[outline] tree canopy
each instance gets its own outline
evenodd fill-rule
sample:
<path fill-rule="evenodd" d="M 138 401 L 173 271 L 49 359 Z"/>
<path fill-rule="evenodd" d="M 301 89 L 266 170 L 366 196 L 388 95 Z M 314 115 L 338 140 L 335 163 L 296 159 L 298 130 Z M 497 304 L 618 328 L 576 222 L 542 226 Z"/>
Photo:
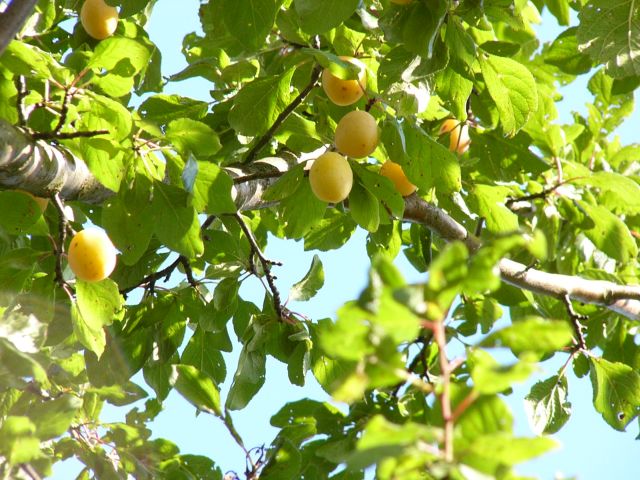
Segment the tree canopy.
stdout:
<path fill-rule="evenodd" d="M 377 479 L 519 478 L 513 467 L 557 447 L 551 436 L 570 420 L 568 369 L 593 386 L 593 407 L 613 429 L 624 430 L 640 414 L 640 349 L 636 338 L 640 309 L 638 242 L 640 235 L 640 144 L 623 145 L 614 132 L 634 109 L 634 91 L 640 84 L 640 5 L 629 1 L 568 0 L 202 0 L 199 10 L 200 25 L 184 38 L 182 52 L 189 66 L 167 77 L 161 74 L 162 53 L 144 30 L 156 0 L 12 0 L 0 15 L 0 445 L 2 478 L 38 479 L 51 474 L 52 464 L 74 456 L 86 467 L 78 478 L 324 480 L 357 480 L 373 465 Z M 306 275 L 285 291 L 275 278 L 288 259 L 268 259 L 264 252 L 271 238 L 303 243 L 305 251 L 339 250 L 358 229 L 366 231 L 371 268 L 365 290 L 328 320 L 291 311 L 289 302 L 311 302 L 325 283 L 321 254 L 315 255 Z M 217 459 L 183 452 L 171 439 L 156 438 L 149 425 L 174 389 L 203 414 L 218 418 L 249 462 L 226 475 Z M 269 421 L 280 431 L 265 449 L 246 444 L 232 422 L 265 384 L 267 357 L 286 363 L 289 383 L 302 386 L 312 375 L 337 404 L 310 398 L 286 404 Z M 530 377 L 538 363 L 561 359 L 563 366 L 555 375 L 535 384 L 525 400 L 533 431 L 530 437 L 514 436 L 512 416 L 502 396 L 515 384 Z M 588 110 L 565 125 L 558 120 L 559 89 L 586 75 Z M 210 102 L 163 92 L 167 85 L 198 77 L 210 82 Z M 541 43 L 534 28 L 546 8 L 565 29 L 553 42 Z M 260 305 L 241 297 L 240 286 L 249 276 L 261 279 L 265 298 Z M 94 253 L 75 234 L 92 225 L 109 236 Z M 409 284 L 392 262 L 404 255 L 425 281 Z M 100 421 L 103 404 L 132 407 L 120 422 Z M 238 364 L 227 365 L 223 352 L 240 349 Z M 111 273 L 109 238 L 119 253 Z M 511 321 L 507 327 L 494 326 L 506 314 Z M 513 353 L 506 364 L 496 348 Z"/>

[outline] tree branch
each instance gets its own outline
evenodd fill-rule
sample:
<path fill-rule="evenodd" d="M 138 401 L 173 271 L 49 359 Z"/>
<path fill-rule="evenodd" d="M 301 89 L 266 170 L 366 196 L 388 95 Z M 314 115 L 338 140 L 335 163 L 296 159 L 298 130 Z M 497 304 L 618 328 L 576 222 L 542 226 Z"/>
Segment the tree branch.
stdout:
<path fill-rule="evenodd" d="M 254 160 L 254 159 L 259 152 L 271 139 L 278 129 L 286 119 L 304 100 L 314 87 L 320 77 L 323 68 L 318 64 L 316 64 L 313 69 L 311 74 L 311 78 L 309 82 L 293 101 L 280 113 L 272 125 L 264 135 L 257 140 L 255 144 L 247 154 L 243 163 L 248 163 Z"/>
<path fill-rule="evenodd" d="M 31 14 L 38 0 L 13 0 L 6 9 L 0 16 L 0 56 L 4 52 L 7 46 L 21 29 L 28 18 Z"/>
<path fill-rule="evenodd" d="M 103 186 L 95 179 L 84 162 L 62 147 L 54 147 L 43 142 L 33 142 L 19 129 L 0 119 L 0 187 L 24 189 L 38 196 L 49 196 L 57 191 L 64 200 L 77 200 L 92 204 L 99 204 L 115 193 Z M 572 300 L 602 306 L 633 320 L 640 320 L 640 286 L 622 285 L 607 281 L 591 280 L 569 275 L 547 273 L 508 259 L 502 259 L 498 265 L 502 279 L 511 285 L 562 300 L 567 294 Z M 239 211 L 265 208 L 275 204 L 262 201 L 262 195 L 267 188 L 274 183 L 280 174 L 286 172 L 296 161 L 273 157 L 256 161 L 246 166 L 225 167 L 225 171 L 233 178 L 242 178 L 257 174 L 253 179 L 234 184 L 234 199 Z M 474 253 L 481 245 L 480 241 L 444 211 L 414 194 L 406 199 L 403 220 L 422 224 L 447 241 L 462 241 Z"/>

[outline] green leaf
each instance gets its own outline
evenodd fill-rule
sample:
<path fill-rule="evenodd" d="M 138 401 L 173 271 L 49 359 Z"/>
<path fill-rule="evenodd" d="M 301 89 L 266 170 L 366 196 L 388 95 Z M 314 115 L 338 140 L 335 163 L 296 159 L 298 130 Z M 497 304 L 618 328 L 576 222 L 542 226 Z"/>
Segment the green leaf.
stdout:
<path fill-rule="evenodd" d="M 14 234 L 24 233 L 28 228 L 35 224 L 38 219 L 43 215 L 34 199 L 22 192 L 8 191 L 0 191 L 0 211 L 4 212 L 0 216 L 0 226 Z"/>
<path fill-rule="evenodd" d="M 130 137 L 132 129 L 132 121 L 131 114 L 127 108 L 120 103 L 107 97 L 92 92 L 83 98 L 78 107 L 79 120 L 76 126 L 78 130 L 96 131 L 101 130 L 106 130 L 116 140 L 123 141 Z"/>
<path fill-rule="evenodd" d="M 537 90 L 535 81 L 530 71 L 522 64 L 512 59 L 486 54 L 479 57 L 480 67 L 488 90 L 497 107 L 504 132 L 511 137 L 526 124 L 531 114 L 536 111 L 538 104 Z"/>
<path fill-rule="evenodd" d="M 491 334 L 481 342 L 481 346 L 496 347 L 508 347 L 517 355 L 527 351 L 543 353 L 558 351 L 570 344 L 573 337 L 573 330 L 568 322 L 547 320 L 539 317 L 530 317 L 515 322 L 511 325 Z"/>
<path fill-rule="evenodd" d="M 436 440 L 436 430 L 432 427 L 414 422 L 408 422 L 402 426 L 392 423 L 381 415 L 375 415 L 368 422 L 361 437 L 358 441 L 356 451 L 350 454 L 347 459 L 348 466 L 354 469 L 362 469 L 387 457 L 400 457 L 406 449 L 423 442 L 430 444 Z"/>
<path fill-rule="evenodd" d="M 562 0 L 546 0 L 545 4 L 549 10 L 557 20 L 559 25 L 569 25 L 570 19 L 570 5 L 568 1 Z"/>
<path fill-rule="evenodd" d="M 304 241 L 304 247 L 305 251 L 317 249 L 317 250 L 326 251 L 338 248 L 345 244 L 351 237 L 356 228 L 356 224 L 349 215 L 339 212 L 334 209 L 327 209 L 323 219 L 311 226 L 310 230 L 305 234 Z"/>
<path fill-rule="evenodd" d="M 182 189 L 156 181 L 154 185 L 152 208 L 156 215 L 155 220 L 155 232 L 159 239 L 168 247 L 190 259 L 195 258 L 203 253 L 204 247 L 200 234 L 200 224 L 195 209 L 187 204 L 187 193 Z"/>
<path fill-rule="evenodd" d="M 490 354 L 483 350 L 479 349 L 474 349 L 469 353 L 468 360 L 474 385 L 474 389 L 483 394 L 491 394 L 500 393 L 511 388 L 514 383 L 526 380 L 536 369 L 535 364 L 520 360 L 509 366 L 499 364 Z"/>
<path fill-rule="evenodd" d="M 522 171 L 532 173 L 537 175 L 549 169 L 550 165 L 542 158 L 529 150 L 533 140 L 522 131 L 510 138 L 505 138 L 496 132 L 485 132 L 479 135 L 472 131 L 471 136 L 480 160 L 477 165 L 477 170 L 488 178 L 510 182 L 514 180 Z"/>
<path fill-rule="evenodd" d="M 197 172 L 193 189 L 193 204 L 197 211 L 215 215 L 227 213 L 235 213 L 237 209 L 232 197 L 233 181 L 229 175 L 217 165 L 213 163 L 199 161 L 197 164 Z"/>
<path fill-rule="evenodd" d="M 37 78 L 48 79 L 52 77 L 51 68 L 55 66 L 52 56 L 41 50 L 37 47 L 21 41 L 11 41 L 0 58 L 0 64 L 5 68 L 19 75 L 23 75 Z"/>
<path fill-rule="evenodd" d="M 578 178 L 573 183 L 580 185 L 588 185 L 597 188 L 600 193 L 601 205 L 615 213 L 622 213 L 634 215 L 640 213 L 640 186 L 633 179 L 619 173 L 600 171 L 594 173 L 590 176 Z"/>
<path fill-rule="evenodd" d="M 566 30 L 559 35 L 544 54 L 544 61 L 549 64 L 554 65 L 564 72 L 573 75 L 578 75 L 589 72 L 592 66 L 591 59 L 585 54 L 580 52 L 578 45 L 578 41 L 576 37 L 577 29 L 575 26 Z M 561 0 L 555 0 L 565 5 L 567 4 Z"/>
<path fill-rule="evenodd" d="M 640 24 L 637 20 L 640 13 L 640 5 L 632 0 L 615 0 L 611 1 L 599 0 L 592 0 L 580 10 L 578 17 L 580 21 L 577 32 L 577 38 L 580 50 L 586 52 L 598 63 L 605 64 L 608 74 L 616 78 L 640 74 Z"/>
<path fill-rule="evenodd" d="M 601 358 L 589 357 L 590 377 L 593 388 L 593 403 L 595 408 L 603 417 L 607 423 L 617 430 L 624 431 L 626 427 L 634 418 L 640 414 L 640 375 L 631 366 L 617 362 L 610 362 Z"/>
<path fill-rule="evenodd" d="M 133 39 L 119 36 L 114 36 L 101 41 L 95 49 L 93 55 L 87 65 L 87 68 L 99 70 L 112 70 L 118 66 L 127 68 L 127 76 L 132 77 L 146 66 L 150 58 L 150 53 L 146 46 Z"/>
<path fill-rule="evenodd" d="M 296 446 L 288 438 L 284 437 L 276 440 L 276 444 L 268 455 L 266 464 L 260 475 L 260 480 L 294 480 L 300 478 L 299 472 L 302 465 L 302 455 Z"/>
<path fill-rule="evenodd" d="M 40 441 L 35 435 L 36 427 L 27 416 L 8 416 L 4 420 L 0 430 L 0 453 L 7 459 L 10 464 L 17 464 L 29 462 L 43 455 L 40 445 Z"/>
<path fill-rule="evenodd" d="M 125 171 L 124 151 L 118 144 L 106 138 L 96 137 L 70 141 L 68 145 L 84 160 L 92 174 L 106 187 L 116 192 L 118 191 Z"/>
<path fill-rule="evenodd" d="M 395 162 L 400 164 L 408 178 L 413 184 L 426 191 L 434 187 L 440 192 L 447 194 L 461 190 L 461 170 L 456 156 L 429 136 L 419 127 L 405 125 L 404 131 L 406 142 L 406 157 L 394 159 Z"/>
<path fill-rule="evenodd" d="M 460 457 L 460 461 L 464 463 L 468 458 L 472 460 L 480 457 L 483 461 L 483 467 L 487 468 L 489 465 L 494 464 L 496 469 L 500 466 L 509 466 L 524 462 L 541 455 L 553 449 L 558 448 L 559 444 L 553 439 L 548 437 L 522 438 L 513 437 L 509 434 L 504 433 L 502 434 L 495 434 L 478 437 L 472 444 L 468 446 Z"/>
<path fill-rule="evenodd" d="M 435 45 L 443 19 L 446 10 L 443 4 L 427 5 L 421 2 L 413 2 L 407 9 L 406 15 L 403 20 L 402 25 L 402 37 L 405 47 L 410 51 L 426 59 L 431 59 L 437 53 Z"/>
<path fill-rule="evenodd" d="M 208 110 L 208 103 L 177 95 L 158 94 L 148 98 L 141 104 L 138 110 L 145 119 L 164 124 L 176 119 L 192 119 L 197 120 L 203 118 L 206 114 Z"/>
<path fill-rule="evenodd" d="M 304 180 L 295 191 L 294 194 L 281 201 L 279 206 L 281 218 L 284 222 L 284 228 L 285 232 L 289 238 L 299 238 L 305 235 L 309 231 L 323 218 L 326 207 L 326 203 L 321 201 L 313 194 L 308 180 Z"/>
<path fill-rule="evenodd" d="M 452 113 L 454 117 L 462 121 L 466 120 L 467 116 L 467 102 L 471 94 L 473 86 L 472 81 L 456 72 L 453 68 L 447 68 L 440 71 L 436 76 L 436 80 L 438 96 L 443 99 L 445 107 Z"/>
<path fill-rule="evenodd" d="M 568 384 L 565 376 L 559 377 L 555 375 L 545 380 L 537 383 L 532 387 L 530 392 L 525 398 L 525 410 L 531 426 L 534 432 L 539 435 L 556 433 L 564 426 L 569 419 L 571 414 L 571 403 L 567 400 L 568 392 Z"/>
<path fill-rule="evenodd" d="M 371 232 L 375 232 L 378 228 L 380 221 L 379 206 L 378 199 L 358 182 L 355 182 L 349 195 L 349 210 L 354 221 L 359 224 L 362 228 Z"/>
<path fill-rule="evenodd" d="M 80 280 L 76 280 L 76 302 L 78 310 L 84 321 L 90 328 L 95 330 L 112 324 L 114 320 L 121 319 L 124 312 L 124 300 L 118 289 L 118 285 L 113 281 L 107 278 L 99 282 L 88 282 Z"/>
<path fill-rule="evenodd" d="M 485 219 L 487 230 L 493 233 L 509 233 L 517 231 L 519 227 L 518 216 L 505 206 L 505 201 L 511 190 L 505 187 L 476 184 L 470 194 L 467 203 L 479 216 Z"/>
<path fill-rule="evenodd" d="M 366 168 L 359 163 L 354 161 L 350 161 L 350 165 L 358 181 L 368 192 L 376 197 L 382 204 L 384 208 L 388 209 L 393 216 L 398 217 L 402 217 L 404 210 L 404 201 L 402 197 L 398 192 L 390 180 Z M 351 196 L 349 200 L 351 206 Z"/>
<path fill-rule="evenodd" d="M 179 391 L 182 396 L 199 409 L 214 414 L 218 416 L 222 416 L 219 391 L 211 378 L 195 367 L 191 365 L 178 364 L 172 366 L 172 370 L 171 383 L 175 389 Z"/>
<path fill-rule="evenodd" d="M 244 86 L 234 98 L 233 105 L 229 113 L 229 123 L 239 134 L 254 136 L 265 132 L 273 124 L 277 117 L 290 102 L 290 84 L 295 69 L 291 68 L 282 74 L 258 79 Z"/>
<path fill-rule="evenodd" d="M 359 4 L 358 0 L 324 0 L 320 2 L 315 0 L 294 0 L 295 9 L 300 19 L 300 24 L 302 28 L 306 33 L 313 34 L 323 33 L 339 25 L 353 14 Z"/>
<path fill-rule="evenodd" d="M 590 218 L 593 222 L 593 227 L 584 230 L 584 234 L 593 242 L 595 246 L 609 256 L 621 262 L 626 262 L 637 256 L 638 252 L 637 245 L 626 224 L 619 218 L 603 206 L 599 205 L 593 206 L 581 201 L 577 201 L 578 205 Z"/>
<path fill-rule="evenodd" d="M 304 164 L 298 164 L 282 175 L 276 182 L 269 186 L 263 194 L 262 198 L 267 201 L 277 201 L 282 200 L 293 194 L 304 180 Z"/>
<path fill-rule="evenodd" d="M 221 0 L 221 6 L 223 14 L 223 19 L 228 30 L 247 50 L 254 50 L 263 45 L 273 26 L 280 2 L 275 0 Z"/>
<path fill-rule="evenodd" d="M 65 433 L 69 427 L 79 409 L 84 405 L 82 399 L 74 395 L 66 394 L 62 394 L 60 397 L 34 405 L 30 418 L 36 428 L 36 436 L 41 440 L 46 440 L 54 438 Z"/>
<path fill-rule="evenodd" d="M 200 371 L 213 379 L 218 384 L 222 383 L 225 379 L 226 375 L 226 367 L 224 359 L 220 351 L 212 346 L 215 345 L 215 334 L 211 332 L 205 331 L 201 328 L 198 328 L 189 341 L 181 356 L 180 360 L 182 364 L 192 365 Z"/>
<path fill-rule="evenodd" d="M 322 263 L 318 255 L 314 255 L 309 271 L 306 274 L 301 280 L 292 286 L 289 292 L 289 301 L 306 301 L 315 296 L 318 291 L 324 284 L 324 273 Z"/>
<path fill-rule="evenodd" d="M 171 141 L 180 154 L 187 158 L 191 152 L 198 158 L 208 157 L 219 151 L 221 147 L 217 134 L 207 124 L 188 118 L 182 118 L 171 121 L 168 125 L 166 131 L 166 138 Z"/>
<path fill-rule="evenodd" d="M 76 304 L 73 304 L 71 310 L 71 316 L 74 335 L 82 345 L 100 357 L 104 351 L 106 344 L 106 336 L 103 327 L 97 327 L 84 320 Z"/>
<path fill-rule="evenodd" d="M 246 344 L 241 351 L 236 372 L 226 401 L 226 407 L 231 410 L 238 410 L 243 409 L 261 388 L 265 381 L 265 373 L 266 356 L 264 352 L 260 350 L 249 350 Z"/>
<path fill-rule="evenodd" d="M 105 202 L 102 212 L 102 221 L 104 226 L 109 232 L 110 238 L 121 253 L 120 258 L 126 265 L 133 265 L 137 263 L 146 251 L 153 233 L 154 225 L 153 211 L 147 197 L 138 201 L 127 201 L 128 199 L 117 196 L 109 199 Z M 133 192 L 139 193 L 142 189 L 138 184 Z"/>

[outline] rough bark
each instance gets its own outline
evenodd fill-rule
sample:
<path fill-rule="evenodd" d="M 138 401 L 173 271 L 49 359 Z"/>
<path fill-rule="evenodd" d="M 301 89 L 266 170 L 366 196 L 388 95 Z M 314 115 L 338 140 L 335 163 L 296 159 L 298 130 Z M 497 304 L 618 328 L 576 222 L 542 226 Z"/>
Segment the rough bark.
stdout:
<path fill-rule="evenodd" d="M 78 200 L 92 204 L 100 203 L 114 193 L 100 185 L 91 174 L 83 161 L 61 148 L 54 147 L 41 141 L 33 142 L 20 130 L 0 120 L 0 188 L 21 188 L 43 197 L 58 191 L 64 200 Z M 502 259 L 498 265 L 502 279 L 506 282 L 520 288 L 561 299 L 568 297 L 576 301 L 603 306 L 617 313 L 634 320 L 640 320 L 640 286 L 621 285 L 610 282 L 584 279 L 579 277 L 544 272 L 508 259 Z M 252 162 L 249 166 L 228 167 L 227 171 L 236 181 L 234 198 L 240 210 L 251 210 L 270 206 L 262 200 L 262 192 L 277 179 L 278 174 L 285 171 L 295 162 L 272 158 Z M 471 252 L 477 250 L 481 245 L 480 241 L 443 210 L 427 202 L 414 194 L 406 199 L 404 220 L 423 224 L 447 241 L 463 241 Z"/>
<path fill-rule="evenodd" d="M 0 56 L 11 41 L 20 30 L 32 12 L 38 0 L 13 0 L 6 9 L 0 16 Z"/>

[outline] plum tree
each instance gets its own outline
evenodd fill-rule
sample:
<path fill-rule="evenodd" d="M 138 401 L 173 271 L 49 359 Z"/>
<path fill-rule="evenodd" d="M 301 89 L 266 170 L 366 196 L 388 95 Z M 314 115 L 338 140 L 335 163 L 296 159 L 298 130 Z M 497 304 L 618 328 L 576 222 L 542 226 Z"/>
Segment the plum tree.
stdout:
<path fill-rule="evenodd" d="M 116 8 L 106 4 L 104 0 L 85 0 L 81 8 L 80 15 L 80 19 L 83 27 L 88 35 L 98 40 L 102 40 L 111 36 L 116 30 L 119 18 L 118 10 Z"/>
<path fill-rule="evenodd" d="M 468 149 L 471 142 L 468 131 L 468 125 L 465 124 L 455 119 L 449 118 L 444 121 L 441 126 L 439 131 L 439 135 L 443 135 L 449 133 L 449 150 L 461 154 L 465 153 Z"/>
<path fill-rule="evenodd" d="M 348 162 L 345 157 L 335 152 L 327 152 L 316 159 L 310 169 L 309 174 L 309 179 L 312 191 L 320 200 L 331 203 L 337 203 L 348 197 L 353 185 L 353 174 Z"/>
<path fill-rule="evenodd" d="M 90 282 L 96 282 L 107 278 L 113 271 L 116 265 L 116 249 L 108 236 L 103 230 L 96 228 L 87 228 L 75 234 L 70 243 L 68 251 L 68 260 L 70 268 L 79 279 Z"/>
<path fill-rule="evenodd" d="M 379 140 L 379 136 L 378 127 L 375 119 L 370 113 L 360 110 L 355 110 L 348 113 L 341 118 L 336 127 L 334 140 L 336 148 L 345 155 L 355 158 L 362 158 L 371 154 L 377 147 Z"/>
<path fill-rule="evenodd" d="M 340 106 L 345 106 L 350 105 L 356 102 L 363 96 L 366 80 L 366 67 L 360 60 L 351 57 L 341 56 L 341 59 L 359 67 L 358 79 L 342 79 L 336 76 L 327 68 L 324 69 L 322 75 L 322 87 L 326 94 L 333 103 Z"/>
<path fill-rule="evenodd" d="M 381 166 L 379 173 L 392 181 L 397 191 L 403 196 L 407 196 L 416 191 L 417 187 L 409 181 L 400 165 L 392 161 L 388 160 Z"/>
<path fill-rule="evenodd" d="M 640 414 L 638 323 L 640 319 L 640 148 L 633 134 L 634 91 L 640 84 L 640 56 L 629 54 L 629 38 L 638 38 L 636 4 L 620 1 L 614 9 L 601 8 L 604 1 L 290 0 L 3 0 L 0 23 L 0 478 L 148 479 L 152 478 L 323 479 L 513 478 L 527 474 L 518 464 L 556 447 L 553 437 L 585 403 L 614 430 L 627 430 Z M 629 478 L 627 448 L 636 431 L 620 436 L 597 478 Z M 565 459 L 605 454 L 600 436 L 575 445 L 568 431 Z M 561 99 L 568 85 L 586 107 L 570 115 Z M 52 199 L 45 215 L 30 201 L 17 188 Z M 192 451 L 194 431 L 198 442 L 220 446 L 211 456 Z M 522 410 L 519 382 L 528 382 L 525 412 L 513 417 L 510 406 Z M 363 71 L 337 59 L 344 54 L 366 63 L 366 92 Z M 167 435 L 158 435 L 162 417 L 176 419 Z M 526 413 L 532 430 L 513 429 Z M 335 75 L 354 73 L 349 81 L 330 78 L 327 65 Z M 182 416 L 187 401 L 200 415 Z M 566 462 L 569 470 L 593 466 Z M 103 412 L 107 401 L 120 408 Z"/>

